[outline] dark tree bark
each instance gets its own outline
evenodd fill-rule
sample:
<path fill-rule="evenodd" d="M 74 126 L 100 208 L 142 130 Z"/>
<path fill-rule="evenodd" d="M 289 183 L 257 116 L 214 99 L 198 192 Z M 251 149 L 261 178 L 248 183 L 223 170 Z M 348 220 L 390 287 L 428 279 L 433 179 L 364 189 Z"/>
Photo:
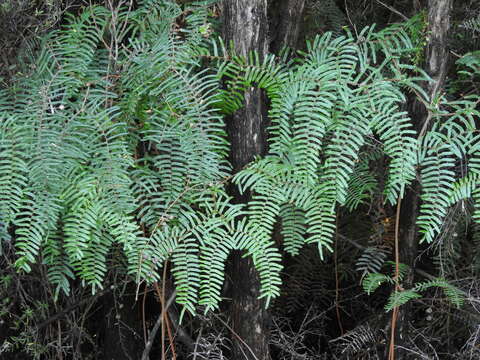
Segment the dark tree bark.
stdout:
<path fill-rule="evenodd" d="M 236 112 L 227 122 L 228 130 L 231 146 L 230 158 L 234 172 L 239 171 L 257 155 L 263 155 L 266 151 L 266 136 L 265 132 L 266 122 L 265 112 L 266 108 L 263 94 L 260 90 L 251 89 L 245 93 L 244 107 Z M 267 5 L 266 0 L 225 0 L 223 4 L 224 34 L 227 41 L 233 41 L 235 52 L 239 55 L 247 56 L 252 51 L 258 52 L 260 60 L 264 58 L 268 50 L 268 42 Z M 244 201 L 244 198 L 238 200 Z"/>
<path fill-rule="evenodd" d="M 450 14 L 453 0 L 428 0 L 428 40 L 425 55 L 424 69 L 434 81 L 424 84 L 424 88 L 431 99 L 435 98 L 442 90 L 447 72 L 449 54 L 447 44 L 447 38 L 450 25 Z M 414 268 L 418 250 L 419 235 L 416 223 L 419 211 L 421 185 L 416 181 L 407 192 L 403 200 L 400 219 L 400 261 L 410 266 L 411 271 L 404 280 L 403 288 L 410 288 L 413 283 Z M 419 135 L 423 135 L 430 125 L 430 115 L 424 104 L 415 98 L 410 105 L 410 113 L 414 125 Z M 408 327 L 411 311 L 411 305 L 407 303 L 399 309 L 396 334 L 397 334 L 396 345 L 402 345 L 408 338 Z M 399 351 L 397 359 L 405 359 L 407 355 L 405 352 Z"/>
<path fill-rule="evenodd" d="M 260 281 L 251 259 L 242 259 L 240 254 L 235 254 L 231 265 L 232 291 L 232 315 L 233 329 L 236 333 L 233 337 L 234 342 L 232 358 L 237 359 L 269 359 L 269 316 L 264 307 L 264 302 L 259 300 L 260 290 Z M 227 128 L 231 145 L 230 159 L 234 172 L 238 172 L 258 155 L 264 155 L 267 150 L 267 140 L 266 128 L 268 124 L 266 101 L 265 96 L 261 90 L 252 88 L 245 93 L 244 107 L 236 112 L 227 122 Z M 256 51 L 261 59 L 267 54 L 269 47 L 267 8 L 267 0 L 225 0 L 223 4 L 224 34 L 226 41 L 233 41 L 235 53 L 245 56 L 252 51 Z M 278 26 L 274 29 L 276 36 L 270 48 L 275 52 L 280 51 L 282 47 L 287 46 L 295 48 L 297 44 L 305 0 L 282 0 L 278 3 L 274 2 L 270 5 L 276 7 L 275 14 Z M 236 189 L 232 187 L 231 192 L 236 203 L 246 203 L 250 198 L 250 193 L 240 195 Z M 237 336 L 243 339 L 238 341 Z"/>
<path fill-rule="evenodd" d="M 452 0 L 429 0 L 428 7 L 428 40 L 426 54 L 426 65 L 425 69 L 434 81 L 431 83 L 427 84 L 428 93 L 432 97 L 438 94 L 444 85 L 447 72 L 448 61 L 449 53 L 447 45 L 448 37 L 448 33 L 450 29 L 450 17 L 452 6 Z"/>
<path fill-rule="evenodd" d="M 305 0 L 281 0 L 279 1 L 272 1 L 270 6 L 272 9 L 271 13 L 277 17 L 275 24 L 275 28 L 271 32 L 273 39 L 271 46 L 271 51 L 278 54 L 285 46 L 293 49 L 297 48 L 305 4 Z"/>
<path fill-rule="evenodd" d="M 258 299 L 260 292 L 260 281 L 251 259 L 242 259 L 241 254 L 236 253 L 233 257 L 231 269 L 232 287 L 232 326 L 235 333 L 232 337 L 233 342 L 232 359 L 254 359 L 265 360 L 270 358 L 269 354 L 268 333 L 268 315 L 263 302 Z M 233 114 L 231 118 L 227 120 L 227 129 L 231 146 L 230 160 L 232 164 L 234 172 L 238 172 L 257 155 L 264 155 L 266 151 L 266 112 L 265 97 L 261 90 L 252 88 L 245 93 L 244 107 Z M 267 54 L 268 42 L 267 0 L 224 0 L 223 5 L 224 35 L 227 41 L 233 41 L 235 52 L 240 55 L 247 56 L 249 52 L 256 51 L 261 59 Z M 250 198 L 249 194 L 240 195 L 236 189 L 232 187 L 231 191 L 236 203 L 245 203 Z"/>

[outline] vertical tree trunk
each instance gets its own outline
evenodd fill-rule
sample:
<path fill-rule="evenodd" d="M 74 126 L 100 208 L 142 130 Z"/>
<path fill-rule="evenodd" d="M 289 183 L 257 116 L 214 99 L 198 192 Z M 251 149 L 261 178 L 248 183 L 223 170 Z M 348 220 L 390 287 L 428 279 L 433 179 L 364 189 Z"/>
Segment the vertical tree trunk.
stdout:
<path fill-rule="evenodd" d="M 260 290 L 260 281 L 251 259 L 242 259 L 241 254 L 234 254 L 231 277 L 233 282 L 232 303 L 232 315 L 233 329 L 236 333 L 233 337 L 232 359 L 254 359 L 265 360 L 269 359 L 268 329 L 267 313 L 264 306 L 264 302 L 259 300 Z M 230 159 L 234 172 L 239 171 L 257 155 L 263 155 L 266 151 L 266 110 L 265 99 L 261 89 L 252 89 L 246 90 L 244 107 L 236 112 L 227 122 L 227 129 L 231 145 Z M 249 52 L 256 51 L 261 59 L 267 54 L 268 44 L 267 0 L 224 0 L 223 5 L 224 34 L 227 41 L 233 41 L 235 52 L 240 55 L 247 56 Z M 234 200 L 239 203 L 245 203 L 250 198 L 249 194 L 240 195 L 236 189 L 231 189 Z"/>
<path fill-rule="evenodd" d="M 232 318 L 234 331 L 243 341 L 238 341 L 234 335 L 233 359 L 269 359 L 269 327 L 268 314 L 264 307 L 264 303 L 258 299 L 260 292 L 260 281 L 251 259 L 242 259 L 240 254 L 236 254 L 233 259 L 231 276 L 233 281 L 232 306 Z M 234 172 L 239 171 L 257 155 L 264 155 L 267 149 L 266 130 L 267 123 L 265 97 L 261 90 L 252 88 L 245 93 L 245 102 L 244 107 L 235 113 L 227 122 L 227 128 L 231 144 L 231 151 L 230 158 Z M 228 41 L 233 41 L 235 52 L 240 55 L 247 56 L 250 51 L 256 51 L 261 59 L 267 54 L 269 46 L 267 8 L 267 0 L 223 0 L 224 37 Z M 277 36 L 271 46 L 273 51 L 278 52 L 284 46 L 295 48 L 298 41 L 299 32 L 305 0 L 283 0 L 279 3 L 275 2 L 271 6 L 276 6 L 278 25 L 275 30 Z M 232 194 L 236 202 L 244 203 L 250 199 L 250 194 L 240 195 L 236 189 L 232 189 Z"/>
<path fill-rule="evenodd" d="M 227 122 L 231 146 L 230 158 L 234 172 L 239 171 L 257 155 L 265 155 L 266 148 L 265 119 L 265 103 L 263 93 L 256 89 L 251 89 L 245 93 L 245 100 L 244 107 L 236 112 Z M 268 50 L 268 40 L 267 7 L 266 0 L 225 0 L 223 4 L 224 34 L 227 41 L 233 41 L 235 51 L 239 55 L 247 56 L 252 51 L 258 52 L 260 60 L 264 58 Z"/>
<path fill-rule="evenodd" d="M 240 254 L 236 254 L 233 259 L 231 277 L 233 282 L 232 305 L 232 318 L 234 332 L 243 340 L 239 342 L 234 335 L 233 359 L 269 359 L 269 326 L 268 313 L 264 307 L 264 302 L 259 300 L 260 290 L 260 281 L 251 259 L 242 259 Z M 231 145 L 231 151 L 230 158 L 234 172 L 239 171 L 257 155 L 265 155 L 267 148 L 267 140 L 266 129 L 267 123 L 265 97 L 261 90 L 252 88 L 245 93 L 245 102 L 244 107 L 235 113 L 227 122 L 227 128 Z M 267 8 L 267 0 L 223 0 L 224 37 L 228 41 L 233 41 L 235 52 L 240 55 L 247 56 L 250 51 L 256 51 L 261 59 L 267 54 L 269 46 Z M 272 51 L 279 52 L 284 45 L 295 49 L 298 39 L 305 0 L 281 0 L 280 4 L 274 1 L 271 5 L 276 7 L 275 15 L 278 25 L 275 30 L 277 36 L 271 45 Z M 244 203 L 249 200 L 250 194 L 240 195 L 236 189 L 231 189 L 235 202 Z"/>
<path fill-rule="evenodd" d="M 439 93 L 444 85 L 445 77 L 446 79 L 449 53 L 447 45 L 448 37 L 448 33 L 450 29 L 450 17 L 452 5 L 452 0 L 429 0 L 428 5 L 428 34 L 428 41 L 426 55 L 426 70 L 434 81 L 431 83 L 427 84 L 427 89 L 430 96 L 433 97 Z"/>
<path fill-rule="evenodd" d="M 271 44 L 271 51 L 278 54 L 285 46 L 293 49 L 297 48 L 298 41 L 305 4 L 305 0 L 281 0 L 279 1 L 273 1 L 271 5 L 272 12 L 277 18 L 275 33 L 271 32 L 274 38 Z"/>
<path fill-rule="evenodd" d="M 450 16 L 452 0 L 428 0 L 428 39 L 426 48 L 424 69 L 434 81 L 423 85 L 431 100 L 435 98 L 442 90 L 447 72 L 448 58 L 447 38 L 450 25 Z M 410 266 L 411 270 L 404 282 L 404 288 L 409 288 L 413 285 L 414 263 L 417 253 L 419 237 L 416 222 L 419 210 L 421 185 L 416 181 L 404 197 L 400 219 L 400 261 Z M 420 134 L 428 129 L 430 115 L 424 105 L 419 100 L 412 100 L 410 112 L 416 130 Z M 399 309 L 397 325 L 397 345 L 402 345 L 408 338 L 408 331 L 410 307 L 408 303 Z M 408 355 L 400 350 L 397 359 L 404 359 Z"/>

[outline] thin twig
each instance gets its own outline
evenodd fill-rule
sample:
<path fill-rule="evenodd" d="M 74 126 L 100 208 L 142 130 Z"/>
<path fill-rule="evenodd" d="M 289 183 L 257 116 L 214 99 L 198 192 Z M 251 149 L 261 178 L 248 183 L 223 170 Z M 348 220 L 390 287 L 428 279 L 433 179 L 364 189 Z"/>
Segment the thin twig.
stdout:
<path fill-rule="evenodd" d="M 377 2 L 391 11 L 400 16 L 403 20 L 407 21 L 410 19 L 403 14 L 394 8 L 386 4 L 379 0 L 376 0 Z"/>
<path fill-rule="evenodd" d="M 342 337 L 344 333 L 344 331 L 343 326 L 341 320 L 339 304 L 339 284 L 338 263 L 338 258 L 337 253 L 339 236 L 338 238 L 338 215 L 337 213 L 336 219 L 336 223 L 335 244 L 334 256 L 335 278 L 335 304 L 336 310 L 337 322 L 339 326 Z"/>
<path fill-rule="evenodd" d="M 395 224 L 395 292 L 401 291 L 401 287 L 399 283 L 400 278 L 399 263 L 400 265 L 399 246 L 399 227 L 400 219 L 401 201 L 401 197 L 399 197 L 397 203 L 396 217 Z M 399 306 L 395 306 L 392 313 L 391 330 L 391 337 L 389 351 L 389 360 L 395 360 L 395 333 L 396 323 L 398 318 L 398 314 Z"/>
<path fill-rule="evenodd" d="M 201 337 L 203 330 L 203 325 L 200 329 L 199 333 L 197 337 L 197 341 L 196 339 L 195 344 L 193 355 L 194 356 L 192 360 L 196 360 L 197 358 L 197 353 L 198 343 Z"/>
<path fill-rule="evenodd" d="M 226 323 L 217 315 L 213 313 L 213 316 L 217 318 L 235 337 L 247 348 L 254 358 L 255 360 L 259 360 L 253 351 L 243 339 Z"/>
<path fill-rule="evenodd" d="M 144 338 L 145 345 L 146 345 L 147 339 L 146 319 L 145 313 L 145 309 L 146 297 L 148 289 L 147 283 L 146 285 L 145 283 L 145 288 L 143 296 L 142 307 L 142 322 Z"/>
<path fill-rule="evenodd" d="M 358 34 L 356 26 L 352 21 L 350 17 L 349 9 L 348 8 L 347 1 L 345 0 L 344 3 L 345 7 L 345 11 L 349 22 L 354 30 L 357 37 L 358 37 Z"/>
<path fill-rule="evenodd" d="M 37 327 L 37 330 L 40 330 L 47 326 L 53 322 L 58 320 L 62 318 L 69 313 L 79 307 L 91 301 L 93 302 L 94 301 L 99 297 L 112 290 L 108 288 L 91 297 L 84 299 L 83 299 L 72 305 L 67 307 L 58 313 L 40 323 Z"/>
<path fill-rule="evenodd" d="M 149 354 L 151 350 L 153 343 L 153 341 L 163 321 L 164 315 L 165 311 L 166 312 L 173 302 L 176 296 L 176 290 L 174 290 L 174 291 L 168 300 L 166 306 L 164 307 L 149 335 L 147 343 L 144 350 L 142 354 L 141 360 L 149 360 Z"/>

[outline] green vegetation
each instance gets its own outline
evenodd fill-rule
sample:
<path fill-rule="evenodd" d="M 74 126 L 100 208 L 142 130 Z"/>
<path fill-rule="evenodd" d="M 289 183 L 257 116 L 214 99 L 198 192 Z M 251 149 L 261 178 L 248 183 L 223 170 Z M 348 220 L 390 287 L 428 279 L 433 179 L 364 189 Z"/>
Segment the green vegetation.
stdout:
<path fill-rule="evenodd" d="M 462 277 L 479 276 L 478 227 L 480 207 L 479 49 L 459 54 L 455 70 L 450 70 L 444 90 L 431 93 L 426 88 L 437 81 L 425 70 L 426 12 L 387 26 L 368 25 L 361 30 L 337 26 L 308 40 L 302 51 L 287 49 L 281 54 L 239 56 L 219 38 L 218 8 L 214 1 L 200 1 L 179 5 L 173 2 L 149 0 L 136 7 L 91 5 L 63 18 L 62 25 L 40 37 L 31 56 L 22 52 L 13 74 L 0 92 L 0 246 L 5 272 L 0 275 L 0 294 L 10 292 L 14 282 L 23 283 L 28 276 L 38 277 L 50 296 L 31 301 L 24 295 L 4 298 L 0 304 L 0 317 L 10 330 L 6 339 L 0 338 L 0 354 L 19 352 L 37 359 L 55 359 L 74 350 L 62 350 L 62 339 L 51 348 L 41 334 L 43 322 L 62 310 L 73 295 L 83 306 L 85 297 L 92 296 L 91 307 L 120 277 L 123 284 L 133 284 L 135 301 L 140 301 L 144 289 L 155 289 L 164 310 L 167 298 L 165 286 L 175 287 L 175 301 L 181 308 L 178 328 L 187 317 L 192 335 L 200 337 L 190 315 L 220 311 L 223 298 L 230 253 L 238 251 L 251 258 L 260 278 L 262 304 L 275 312 L 290 285 L 284 274 L 295 276 L 295 258 L 316 248 L 318 267 L 335 264 L 337 311 L 339 284 L 356 284 L 356 297 L 362 297 L 361 288 L 371 297 L 377 296 L 386 312 L 413 302 L 441 289 L 455 308 L 469 307 L 464 284 L 457 278 L 462 255 L 468 259 Z M 234 174 L 229 163 L 230 148 L 226 125 L 231 115 L 243 107 L 250 88 L 263 89 L 268 107 L 268 153 Z M 418 182 L 420 201 L 417 222 L 421 248 L 433 255 L 426 263 L 436 275 L 426 280 L 412 282 L 413 266 L 399 263 L 399 233 L 394 234 L 395 245 L 385 245 L 387 233 L 403 219 L 392 211 Z M 350 330 L 363 329 L 364 344 L 352 335 L 346 339 L 338 311 L 341 343 L 348 340 L 357 354 L 374 336 L 350 314 L 345 326 Z M 420 124 L 409 106 L 414 100 L 426 109 L 427 118 Z M 341 259 L 342 251 L 350 251 L 342 233 L 361 249 L 350 259 Z M 478 34 L 479 21 L 475 17 L 458 26 Z M 232 200 L 232 186 L 250 199 L 244 205 Z M 79 335 L 77 349 L 88 340 L 91 349 L 98 345 L 91 335 Z M 335 23 L 346 19 L 335 4 Z M 69 326 L 56 319 L 58 336 Z M 372 213 L 381 228 L 377 233 L 368 217 Z M 85 317 L 80 327 L 86 332 Z M 355 229 L 357 222 L 368 225 Z"/>

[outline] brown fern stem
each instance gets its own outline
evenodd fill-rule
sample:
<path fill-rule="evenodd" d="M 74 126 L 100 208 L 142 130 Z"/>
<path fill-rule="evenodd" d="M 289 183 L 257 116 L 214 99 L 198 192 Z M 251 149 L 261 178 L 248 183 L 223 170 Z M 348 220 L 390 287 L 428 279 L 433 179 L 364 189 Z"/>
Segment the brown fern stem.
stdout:
<path fill-rule="evenodd" d="M 339 304 L 339 283 L 337 255 L 338 233 L 338 214 L 337 212 L 336 221 L 336 228 L 334 256 L 335 276 L 335 306 L 336 310 L 337 322 L 342 336 L 344 333 L 344 331 L 341 319 Z"/>
<path fill-rule="evenodd" d="M 399 197 L 397 203 L 396 215 L 395 224 L 395 271 L 395 292 L 400 291 L 401 287 L 399 283 L 399 265 L 400 261 L 399 248 L 399 227 L 400 219 L 401 201 L 401 197 Z M 395 360 L 395 332 L 396 324 L 398 316 L 398 307 L 394 307 L 392 314 L 391 327 L 391 336 L 390 343 L 388 360 Z"/>

